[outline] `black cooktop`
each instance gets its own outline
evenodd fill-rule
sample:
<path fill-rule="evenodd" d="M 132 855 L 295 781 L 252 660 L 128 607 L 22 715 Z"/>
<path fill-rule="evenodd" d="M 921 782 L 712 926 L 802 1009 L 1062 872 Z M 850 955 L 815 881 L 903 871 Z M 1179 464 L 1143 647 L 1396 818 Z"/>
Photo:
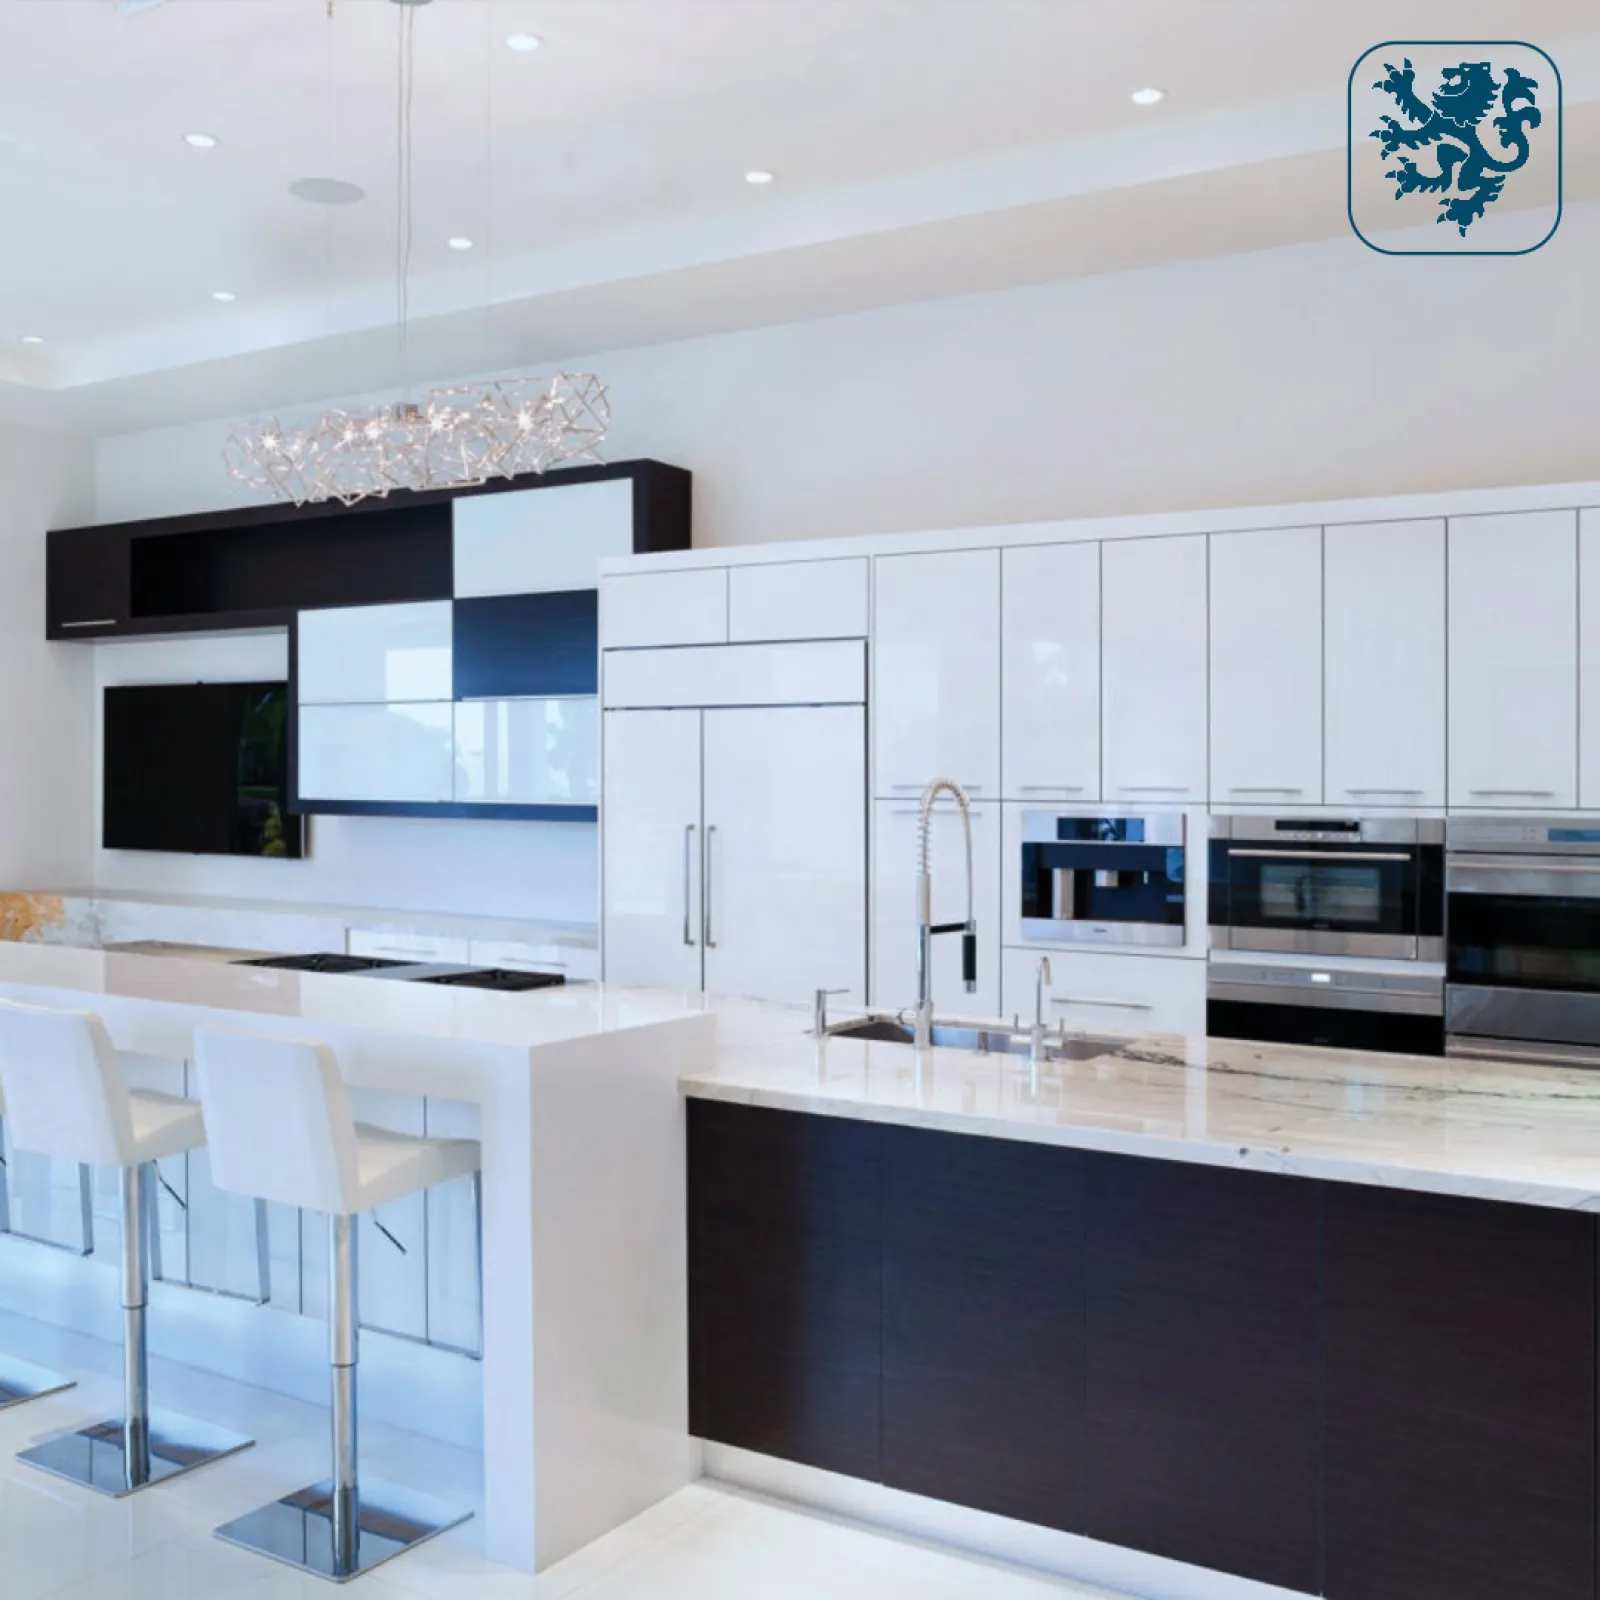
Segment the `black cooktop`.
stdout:
<path fill-rule="evenodd" d="M 444 986 L 453 986 L 510 992 L 520 992 L 565 984 L 565 978 L 561 974 L 499 969 L 476 969 L 422 977 L 417 981 Z"/>
<path fill-rule="evenodd" d="M 236 964 L 285 970 L 335 974 L 347 974 L 414 965 L 406 961 L 350 955 L 325 953 L 321 954 L 277 956 L 247 959 Z"/>

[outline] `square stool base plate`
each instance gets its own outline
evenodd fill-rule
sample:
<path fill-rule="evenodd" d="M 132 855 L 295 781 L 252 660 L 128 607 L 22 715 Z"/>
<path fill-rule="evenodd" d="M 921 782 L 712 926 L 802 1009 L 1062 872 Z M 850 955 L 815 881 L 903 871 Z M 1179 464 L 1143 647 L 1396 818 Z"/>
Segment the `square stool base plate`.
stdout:
<path fill-rule="evenodd" d="M 116 1499 L 183 1474 L 251 1446 L 254 1440 L 198 1420 L 162 1410 L 152 1410 L 149 1417 L 149 1474 L 143 1481 L 131 1482 L 122 1419 L 115 1419 L 47 1439 L 20 1454 L 17 1459 L 41 1470 Z"/>
<path fill-rule="evenodd" d="M 456 1512 L 429 1497 L 380 1480 L 362 1479 L 359 1490 L 359 1527 L 354 1554 L 342 1562 L 335 1549 L 332 1481 L 326 1479 L 216 1528 L 217 1538 L 336 1583 L 345 1582 L 470 1519 L 471 1512 Z"/>
<path fill-rule="evenodd" d="M 31 1363 L 8 1357 L 0 1357 L 0 1410 L 73 1387 L 76 1381 Z"/>

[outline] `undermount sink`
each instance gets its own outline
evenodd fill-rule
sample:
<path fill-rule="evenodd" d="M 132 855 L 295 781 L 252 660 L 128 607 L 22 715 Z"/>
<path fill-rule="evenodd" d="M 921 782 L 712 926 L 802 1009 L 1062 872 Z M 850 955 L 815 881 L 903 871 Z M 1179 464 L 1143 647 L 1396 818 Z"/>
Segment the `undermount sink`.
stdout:
<path fill-rule="evenodd" d="M 963 1049 L 976 1053 L 1007 1054 L 1028 1057 L 1032 1049 L 1029 1033 L 1001 1027 L 965 1026 L 935 1023 L 932 1029 L 932 1042 L 936 1047 Z M 871 1017 L 829 1029 L 828 1037 L 911 1044 L 915 1043 L 912 1026 L 887 1017 Z M 1122 1047 L 1126 1041 L 1085 1036 L 1047 1038 L 1042 1060 L 1051 1061 L 1081 1061 L 1095 1059 Z"/>

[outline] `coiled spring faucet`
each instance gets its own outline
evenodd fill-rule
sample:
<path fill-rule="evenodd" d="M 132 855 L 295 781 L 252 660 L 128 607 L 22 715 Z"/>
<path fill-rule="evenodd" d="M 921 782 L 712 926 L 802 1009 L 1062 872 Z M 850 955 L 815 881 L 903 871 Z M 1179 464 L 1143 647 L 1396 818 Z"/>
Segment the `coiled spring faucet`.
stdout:
<path fill-rule="evenodd" d="M 932 1044 L 933 1003 L 932 998 L 932 938 L 938 934 L 959 933 L 963 936 L 963 977 L 967 993 L 975 992 L 977 984 L 977 950 L 973 900 L 972 836 L 969 799 L 960 785 L 949 778 L 937 778 L 928 784 L 921 798 L 918 822 L 917 918 L 917 980 L 918 990 L 914 1027 L 914 1043 L 922 1049 Z M 941 793 L 949 794 L 957 803 L 964 828 L 966 864 L 966 921 L 936 925 L 932 921 L 931 858 L 930 834 L 933 806 Z"/>

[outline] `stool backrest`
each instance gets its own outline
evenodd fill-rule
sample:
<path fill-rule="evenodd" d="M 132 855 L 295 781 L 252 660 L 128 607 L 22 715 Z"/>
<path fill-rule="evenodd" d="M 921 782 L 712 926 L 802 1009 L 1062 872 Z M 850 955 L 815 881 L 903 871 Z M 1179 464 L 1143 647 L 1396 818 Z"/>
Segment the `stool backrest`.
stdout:
<path fill-rule="evenodd" d="M 128 1091 L 118 1054 L 100 1018 L 92 1013 L 52 1009 L 0 1000 L 0 1084 L 4 1088 L 5 1110 L 14 1148 L 79 1163 L 115 1167 L 133 1166 L 136 1159 Z"/>
<path fill-rule="evenodd" d="M 329 1214 L 349 1214 L 358 1209 L 358 1147 L 346 1091 L 332 1051 L 321 1042 L 292 1040 L 204 1025 L 195 1030 L 195 1057 L 213 1182 L 225 1191 Z"/>

